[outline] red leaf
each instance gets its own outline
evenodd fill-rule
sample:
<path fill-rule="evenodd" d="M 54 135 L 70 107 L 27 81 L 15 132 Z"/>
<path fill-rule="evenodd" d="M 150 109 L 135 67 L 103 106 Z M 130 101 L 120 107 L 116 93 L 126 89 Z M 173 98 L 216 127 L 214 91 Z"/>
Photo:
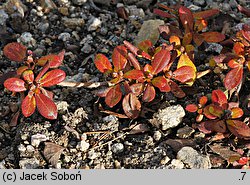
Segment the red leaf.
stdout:
<path fill-rule="evenodd" d="M 227 106 L 228 100 L 227 102 L 227 98 L 223 91 L 222 91 L 219 89 L 215 90 L 214 91 L 213 89 L 211 98 L 213 103 L 217 103 L 222 107 L 225 109 L 228 108 L 224 106 Z"/>
<path fill-rule="evenodd" d="M 105 102 L 108 106 L 112 108 L 113 107 L 118 103 L 119 103 L 122 97 L 122 94 L 121 89 L 119 84 L 116 85 L 112 88 L 111 88 L 107 94 L 107 96 L 105 98 Z"/>
<path fill-rule="evenodd" d="M 22 102 L 21 106 L 22 112 L 25 117 L 29 117 L 30 116 L 34 113 L 36 106 L 36 101 L 34 96 L 32 95 L 35 94 L 31 91 L 30 91 L 27 96 L 26 96 Z"/>
<path fill-rule="evenodd" d="M 131 119 L 136 119 L 138 117 L 141 110 L 141 104 L 137 97 L 134 94 L 130 93 L 129 94 L 125 96 L 122 103 L 123 109 L 126 115 Z"/>
<path fill-rule="evenodd" d="M 151 41 L 149 40 L 145 40 L 143 41 L 138 44 L 138 48 L 143 51 L 148 53 L 149 47 L 150 49 L 153 45 Z"/>
<path fill-rule="evenodd" d="M 144 77 L 144 73 L 140 70 L 134 69 L 135 70 L 131 70 L 127 72 L 124 74 L 124 78 L 133 79 L 135 80 L 140 79 Z"/>
<path fill-rule="evenodd" d="M 236 137 L 245 139 L 249 140 L 250 138 L 250 127 L 243 122 L 238 120 L 228 120 L 226 121 L 227 125 L 227 126 L 231 133 L 233 133 Z"/>
<path fill-rule="evenodd" d="M 194 18 L 197 19 L 204 19 L 208 18 L 217 14 L 219 14 L 220 10 L 219 12 L 219 9 L 209 9 L 211 10 L 207 10 L 193 13 Z"/>
<path fill-rule="evenodd" d="M 143 83 L 135 83 L 137 84 L 132 84 L 130 87 L 130 89 L 135 96 L 139 96 L 143 91 L 144 85 Z"/>
<path fill-rule="evenodd" d="M 57 84 L 61 82 L 65 79 L 66 75 L 64 71 L 59 69 L 54 69 L 54 70 L 47 72 L 39 81 L 40 84 L 44 87 L 49 87 Z"/>
<path fill-rule="evenodd" d="M 94 91 L 93 93 L 97 96 L 102 97 L 106 97 L 107 95 L 107 94 L 112 87 L 107 87 L 109 88 L 104 87 L 106 88 L 102 88 Z"/>
<path fill-rule="evenodd" d="M 112 70 L 112 66 L 110 62 L 106 56 L 102 54 L 97 54 L 94 60 L 95 65 L 98 70 L 103 73 L 108 72 L 106 71 L 110 71 Z"/>
<path fill-rule="evenodd" d="M 225 39 L 225 35 L 221 33 L 217 32 L 205 32 L 200 34 L 205 38 L 203 39 L 207 42 L 211 42 L 215 43 L 223 41 Z"/>
<path fill-rule="evenodd" d="M 209 134 L 213 132 L 225 133 L 227 129 L 226 126 L 225 121 L 223 120 L 208 120 L 210 121 L 205 121 L 198 125 L 198 129 L 202 132 L 206 134 Z"/>
<path fill-rule="evenodd" d="M 53 96 L 54 96 L 53 92 L 47 90 L 41 87 L 39 88 L 43 94 L 52 100 L 53 100 Z"/>
<path fill-rule="evenodd" d="M 175 96 L 178 98 L 182 98 L 186 96 L 186 95 L 183 91 L 175 82 L 171 80 L 169 83 L 170 87 L 171 87 L 171 91 L 174 95 Z"/>
<path fill-rule="evenodd" d="M 115 48 L 112 55 L 112 60 L 114 67 L 114 71 L 117 72 L 120 70 L 124 69 L 126 67 L 127 61 L 127 50 L 125 46 L 121 45 L 116 47 Z"/>
<path fill-rule="evenodd" d="M 4 55 L 9 59 L 13 61 L 21 62 L 25 59 L 26 55 L 27 48 L 21 44 L 20 43 L 12 42 L 14 43 L 10 43 L 5 46 L 3 50 Z"/>
<path fill-rule="evenodd" d="M 199 104 L 203 106 L 207 103 L 208 99 L 206 96 L 202 96 L 199 100 Z"/>
<path fill-rule="evenodd" d="M 169 92 L 171 89 L 168 83 L 168 80 L 162 76 L 157 76 L 159 77 L 155 77 L 152 81 L 152 84 L 156 87 L 160 89 L 161 92 Z"/>
<path fill-rule="evenodd" d="M 134 55 L 135 54 L 129 53 L 128 52 L 128 58 L 131 63 L 132 63 L 132 67 L 133 65 L 135 69 L 140 70 L 141 70 L 141 67 L 138 61 Z"/>
<path fill-rule="evenodd" d="M 186 33 L 193 31 L 193 27 L 194 23 L 192 11 L 191 13 L 190 9 L 187 8 L 183 6 L 181 6 L 178 11 L 179 11 L 179 16 Z"/>
<path fill-rule="evenodd" d="M 151 56 L 147 53 L 142 50 L 139 49 L 133 45 L 129 42 L 127 41 L 123 41 L 124 45 L 135 55 L 139 57 L 142 57 L 146 59 L 151 60 Z"/>
<path fill-rule="evenodd" d="M 37 62 L 37 65 L 42 66 L 44 66 L 48 61 L 49 63 L 49 67 L 52 68 L 56 68 L 60 66 L 62 62 L 62 57 L 61 55 L 63 54 L 58 55 L 54 54 L 50 54 L 45 56 L 44 56 L 40 58 Z"/>
<path fill-rule="evenodd" d="M 233 47 L 234 54 L 235 53 L 238 55 L 243 55 L 244 53 L 244 45 L 240 42 L 236 42 Z"/>
<path fill-rule="evenodd" d="M 16 74 L 20 76 L 21 76 L 24 71 L 30 68 L 27 66 L 22 66 L 20 67 L 16 70 Z"/>
<path fill-rule="evenodd" d="M 224 113 L 222 108 L 219 106 L 212 104 L 208 105 L 204 108 L 204 115 L 209 119 L 213 119 L 220 118 L 223 114 Z"/>
<path fill-rule="evenodd" d="M 170 60 L 171 56 L 170 57 L 170 52 L 164 49 L 161 50 L 155 55 L 153 60 L 152 62 L 152 66 L 153 70 L 152 72 L 153 74 L 157 74 L 163 70 L 168 64 Z"/>
<path fill-rule="evenodd" d="M 239 68 L 235 68 L 228 72 L 224 80 L 224 85 L 226 89 L 230 90 L 236 87 L 241 83 L 243 75 L 243 67 L 241 66 L 237 67 Z"/>
<path fill-rule="evenodd" d="M 55 103 L 49 98 L 43 94 L 41 93 L 37 94 L 35 94 L 35 98 L 37 105 L 38 110 L 40 114 L 44 117 L 48 119 L 56 119 L 57 117 L 58 112 L 57 111 L 57 107 Z"/>
<path fill-rule="evenodd" d="M 249 17 L 250 17 L 250 9 L 244 7 L 240 5 L 238 5 L 238 7 L 239 11 Z"/>
<path fill-rule="evenodd" d="M 164 18 L 177 18 L 175 16 L 168 13 L 159 9 L 155 9 L 154 8 L 153 13 L 158 15 Z"/>
<path fill-rule="evenodd" d="M 240 67 L 240 65 L 235 59 L 231 59 L 228 63 L 227 65 L 231 68 L 236 68 Z"/>
<path fill-rule="evenodd" d="M 235 107 L 230 110 L 231 112 L 231 117 L 232 119 L 236 119 L 242 117 L 244 113 L 242 109 L 238 107 Z"/>
<path fill-rule="evenodd" d="M 192 67 L 188 66 L 183 66 L 179 68 L 173 72 L 173 76 L 172 77 L 176 80 L 181 81 L 179 82 L 184 83 L 191 80 L 194 80 L 196 76 L 196 72 L 195 71 Z"/>
<path fill-rule="evenodd" d="M 151 85 L 148 84 L 143 94 L 142 101 L 147 102 L 151 102 L 155 97 L 155 88 Z"/>
<path fill-rule="evenodd" d="M 22 79 L 16 78 L 8 78 L 10 79 L 5 80 L 4 85 L 4 87 L 10 91 L 17 92 L 27 91 L 26 90 L 25 83 Z"/>
<path fill-rule="evenodd" d="M 22 78 L 28 83 L 33 83 L 34 79 L 34 74 L 32 70 L 25 70 L 22 74 Z"/>
<path fill-rule="evenodd" d="M 193 104 L 190 104 L 186 106 L 185 110 L 187 110 L 189 112 L 196 112 L 198 109 L 197 105 Z"/>

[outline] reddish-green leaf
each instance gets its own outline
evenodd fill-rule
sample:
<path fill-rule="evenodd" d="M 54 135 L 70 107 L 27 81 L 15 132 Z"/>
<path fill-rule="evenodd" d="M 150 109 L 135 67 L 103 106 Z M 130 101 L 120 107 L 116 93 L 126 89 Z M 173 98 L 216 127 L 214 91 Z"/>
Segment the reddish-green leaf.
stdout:
<path fill-rule="evenodd" d="M 151 60 L 151 56 L 147 53 L 142 50 L 139 49 L 133 45 L 129 42 L 127 41 L 123 41 L 124 45 L 136 56 L 145 58 L 149 60 Z"/>
<path fill-rule="evenodd" d="M 48 61 L 50 65 L 49 64 L 50 68 L 56 68 L 60 66 L 62 62 L 62 58 L 61 55 L 51 54 L 41 57 L 37 62 L 37 65 L 42 66 L 44 66 Z"/>
<path fill-rule="evenodd" d="M 113 107 L 118 103 L 119 103 L 122 97 L 122 94 L 121 89 L 119 84 L 116 85 L 110 89 L 105 98 L 105 102 L 108 106 L 112 108 Z"/>
<path fill-rule="evenodd" d="M 21 76 L 24 71 L 30 68 L 27 66 L 22 66 L 20 67 L 16 70 L 16 74 L 20 76 Z"/>
<path fill-rule="evenodd" d="M 242 109 L 238 107 L 235 107 L 231 109 L 231 117 L 232 119 L 236 119 L 242 117 L 244 113 Z"/>
<path fill-rule="evenodd" d="M 173 72 L 173 74 L 172 78 L 174 78 L 176 80 L 181 81 L 179 82 L 184 83 L 188 81 L 193 80 L 196 78 L 196 73 L 194 69 L 192 67 L 188 66 L 183 66 L 179 68 Z"/>
<path fill-rule="evenodd" d="M 244 26 L 243 24 L 243 29 L 241 31 L 242 34 L 245 39 L 249 42 L 250 42 L 250 28 L 246 23 Z"/>
<path fill-rule="evenodd" d="M 132 66 L 134 66 L 135 69 L 140 70 L 141 70 L 141 67 L 138 61 L 134 55 L 135 54 L 129 53 L 128 54 L 128 58 Z"/>
<path fill-rule="evenodd" d="M 120 70 L 124 69 L 126 67 L 127 61 L 127 50 L 125 46 L 121 45 L 116 47 L 115 48 L 112 55 L 112 60 L 114 67 L 114 71 L 117 72 Z"/>
<path fill-rule="evenodd" d="M 39 81 L 40 84 L 44 87 L 49 87 L 57 84 L 61 82 L 65 79 L 66 75 L 64 71 L 59 69 L 54 69 L 54 70 L 47 72 Z"/>
<path fill-rule="evenodd" d="M 53 96 L 54 96 L 53 92 L 47 90 L 41 87 L 39 88 L 43 94 L 52 100 L 53 100 Z"/>
<path fill-rule="evenodd" d="M 160 16 L 164 18 L 177 18 L 175 16 L 166 12 L 159 9 L 155 9 L 154 8 L 153 13 Z"/>
<path fill-rule="evenodd" d="M 243 122 L 238 120 L 227 120 L 227 122 L 226 120 L 227 126 L 231 133 L 233 133 L 236 137 L 246 139 L 250 139 L 250 127 Z"/>
<path fill-rule="evenodd" d="M 144 85 L 143 83 L 134 83 L 136 84 L 132 84 L 130 87 L 130 89 L 135 96 L 139 96 L 143 91 Z"/>
<path fill-rule="evenodd" d="M 212 104 L 208 105 L 204 108 L 204 115 L 209 119 L 213 119 L 220 118 L 223 114 L 224 113 L 222 108 L 219 106 Z"/>
<path fill-rule="evenodd" d="M 25 117 L 29 117 L 30 116 L 34 113 L 36 106 L 36 101 L 34 96 L 32 95 L 35 94 L 31 91 L 30 91 L 27 96 L 26 96 L 22 102 L 21 106 L 22 112 Z"/>
<path fill-rule="evenodd" d="M 227 129 L 226 126 L 225 121 L 223 120 L 208 120 L 210 121 L 205 121 L 198 125 L 198 129 L 202 132 L 206 134 L 209 134 L 213 132 L 225 133 Z"/>
<path fill-rule="evenodd" d="M 16 42 L 12 42 L 14 43 L 10 43 L 5 46 L 3 50 L 4 55 L 9 59 L 14 61 L 21 62 L 25 59 L 26 55 L 27 48 L 21 44 Z"/>
<path fill-rule="evenodd" d="M 211 9 L 203 11 L 193 13 L 194 18 L 197 19 L 205 19 L 215 15 L 219 13 L 220 11 L 217 9 Z"/>
<path fill-rule="evenodd" d="M 213 42 L 215 43 L 223 41 L 225 39 L 225 35 L 221 33 L 217 32 L 205 32 L 200 34 L 205 38 L 203 39 L 207 42 Z"/>
<path fill-rule="evenodd" d="M 138 44 L 138 48 L 143 51 L 148 53 L 149 47 L 150 49 L 153 45 L 151 41 L 149 40 L 145 40 L 143 41 Z"/>
<path fill-rule="evenodd" d="M 199 100 L 199 104 L 203 106 L 207 103 L 208 99 L 206 96 L 202 96 Z"/>
<path fill-rule="evenodd" d="M 155 88 L 151 85 L 148 84 L 143 94 L 142 101 L 147 102 L 151 102 L 155 97 Z"/>
<path fill-rule="evenodd" d="M 182 45 L 186 46 L 187 45 L 191 44 L 191 43 L 193 39 L 193 33 L 192 32 L 188 32 L 187 34 L 186 32 L 182 40 Z"/>
<path fill-rule="evenodd" d="M 238 7 L 239 11 L 249 17 L 250 17 L 250 9 L 244 7 L 240 5 L 238 5 Z"/>
<path fill-rule="evenodd" d="M 194 23 L 192 11 L 191 13 L 190 9 L 187 8 L 183 6 L 181 6 L 178 11 L 179 11 L 179 16 L 186 33 L 193 31 L 193 27 Z"/>
<path fill-rule="evenodd" d="M 187 110 L 189 112 L 196 112 L 198 109 L 197 105 L 193 104 L 190 104 L 186 106 L 185 110 Z"/>
<path fill-rule="evenodd" d="M 230 90 L 238 86 L 240 83 L 242 79 L 243 75 L 243 67 L 241 66 L 237 67 L 239 68 L 235 68 L 228 72 L 224 80 L 224 85 L 226 88 L 226 89 Z"/>
<path fill-rule="evenodd" d="M 186 95 L 183 91 L 178 85 L 179 84 L 177 84 L 173 81 L 172 80 L 169 82 L 170 88 L 171 86 L 171 91 L 174 95 L 175 96 L 178 98 L 182 98 L 186 96 Z"/>
<path fill-rule="evenodd" d="M 28 69 L 29 70 L 25 70 L 22 74 L 23 81 L 24 79 L 26 82 L 30 84 L 31 83 L 33 83 L 34 79 L 34 74 L 32 70 Z"/>
<path fill-rule="evenodd" d="M 217 103 L 218 104 L 225 109 L 228 108 L 224 106 L 227 106 L 228 100 L 227 102 L 227 98 L 223 91 L 222 91 L 219 89 L 215 90 L 214 91 L 213 89 L 211 98 L 213 103 Z"/>
<path fill-rule="evenodd" d="M 144 77 L 144 73 L 140 70 L 134 69 L 135 70 L 131 70 L 127 72 L 124 74 L 124 78 L 133 79 L 135 80 L 140 79 Z"/>
<path fill-rule="evenodd" d="M 22 79 L 16 78 L 10 78 L 6 80 L 5 79 L 4 86 L 5 88 L 11 91 L 16 92 L 21 92 L 26 90 L 25 83 Z"/>
<path fill-rule="evenodd" d="M 170 52 L 167 50 L 163 49 L 161 50 L 155 55 L 153 60 L 152 62 L 152 66 L 153 70 L 152 72 L 153 74 L 157 74 L 163 70 L 168 64 L 170 60 L 171 56 L 170 57 Z"/>
<path fill-rule="evenodd" d="M 123 109 L 126 115 L 131 119 L 136 119 L 138 117 L 141 110 L 141 104 L 137 97 L 134 94 L 130 93 L 129 94 L 125 96 L 122 103 Z"/>
<path fill-rule="evenodd" d="M 55 103 L 48 97 L 41 93 L 37 94 L 35 94 L 35 98 L 38 110 L 40 114 L 44 117 L 48 119 L 56 119 L 57 117 L 58 112 L 57 111 L 57 107 Z"/>
<path fill-rule="evenodd" d="M 193 68 L 195 72 L 197 71 L 196 67 L 192 61 L 189 57 L 188 55 L 184 54 L 182 54 L 179 59 L 177 66 L 177 69 L 183 67 L 184 66 L 188 66 Z"/>
<path fill-rule="evenodd" d="M 234 54 L 235 53 L 238 55 L 243 55 L 244 53 L 244 45 L 240 42 L 236 42 L 233 47 Z"/>
<path fill-rule="evenodd" d="M 168 80 L 162 76 L 158 76 L 158 77 L 153 78 L 152 83 L 155 87 L 159 88 L 161 92 L 169 92 L 171 89 L 168 83 Z"/>
<path fill-rule="evenodd" d="M 110 71 L 112 70 L 112 66 L 110 62 L 106 56 L 102 54 L 97 54 L 94 60 L 95 65 L 98 70 L 103 73 L 108 72 L 106 71 Z"/>
<path fill-rule="evenodd" d="M 204 38 L 201 34 L 197 33 L 194 33 L 193 36 L 193 40 L 197 46 L 199 46 L 204 42 Z"/>

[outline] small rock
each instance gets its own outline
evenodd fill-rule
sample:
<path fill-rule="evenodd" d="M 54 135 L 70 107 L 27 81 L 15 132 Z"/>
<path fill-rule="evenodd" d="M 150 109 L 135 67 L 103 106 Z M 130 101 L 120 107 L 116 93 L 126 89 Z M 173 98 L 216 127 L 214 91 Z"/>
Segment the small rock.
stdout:
<path fill-rule="evenodd" d="M 41 7 L 42 7 L 45 13 L 48 13 L 52 10 L 56 9 L 57 7 L 55 3 L 51 0 L 40 0 Z"/>
<path fill-rule="evenodd" d="M 124 148 L 124 145 L 121 143 L 116 143 L 112 145 L 111 148 L 112 152 L 116 154 L 123 152 Z"/>
<path fill-rule="evenodd" d="M 205 156 L 203 156 L 200 154 L 195 150 L 191 147 L 183 147 L 177 154 L 177 159 L 178 159 L 189 165 L 190 168 L 193 169 L 207 169 L 211 168 L 211 165 L 209 157 Z"/>
<path fill-rule="evenodd" d="M 41 134 L 37 133 L 39 134 L 32 135 L 31 138 L 31 145 L 35 147 L 38 147 L 41 141 L 42 142 L 47 140 L 47 137 L 45 135 Z"/>
<path fill-rule="evenodd" d="M 87 42 L 85 45 L 84 43 L 84 45 L 81 49 L 82 52 L 86 54 L 89 54 L 92 50 L 91 44 L 90 46 Z"/>
<path fill-rule="evenodd" d="M 171 162 L 171 165 L 173 165 L 175 169 L 183 169 L 184 167 L 184 166 L 183 162 L 177 159 L 173 159 Z"/>
<path fill-rule="evenodd" d="M 160 131 L 155 131 L 153 135 L 154 140 L 159 141 L 161 139 L 162 135 Z"/>
<path fill-rule="evenodd" d="M 67 16 L 69 15 L 69 11 L 67 7 L 62 7 L 58 8 L 58 10 L 62 15 Z"/>
<path fill-rule="evenodd" d="M 98 153 L 97 154 L 94 150 L 90 150 L 88 153 L 88 158 L 92 160 L 98 157 L 99 156 Z"/>
<path fill-rule="evenodd" d="M 231 8 L 237 8 L 238 4 L 236 1 L 237 0 L 229 0 L 229 5 L 230 3 Z"/>
<path fill-rule="evenodd" d="M 23 153 L 26 151 L 26 147 L 22 144 L 19 144 L 21 145 L 17 145 L 19 146 L 17 147 L 20 152 Z"/>
<path fill-rule="evenodd" d="M 78 146 L 81 152 L 82 150 L 84 152 L 88 150 L 90 145 L 89 143 L 83 140 L 78 143 Z"/>
<path fill-rule="evenodd" d="M 57 107 L 59 114 L 63 114 L 67 112 L 68 110 L 69 104 L 65 101 L 58 101 L 60 102 L 56 102 Z"/>
<path fill-rule="evenodd" d="M 87 29 L 89 31 L 94 31 L 98 29 L 100 27 L 101 27 L 102 22 L 101 21 L 101 20 L 95 17 L 91 17 L 93 18 L 90 18 L 87 24 L 89 25 Z"/>
<path fill-rule="evenodd" d="M 5 160 L 2 160 L 0 163 L 0 169 L 7 169 L 5 166 L 6 163 Z"/>
<path fill-rule="evenodd" d="M 86 3 L 88 1 L 86 0 L 73 0 L 72 2 L 77 5 L 82 5 Z"/>
<path fill-rule="evenodd" d="M 187 7 L 193 12 L 200 11 L 201 11 L 201 7 L 197 6 L 193 4 Z"/>
<path fill-rule="evenodd" d="M 135 16 L 143 18 L 144 16 L 145 18 L 145 14 L 142 8 L 137 8 L 137 6 L 133 5 L 131 6 L 129 6 L 127 7 L 129 11 L 129 15 L 131 16 Z"/>
<path fill-rule="evenodd" d="M 64 32 L 62 33 L 60 33 L 58 37 L 58 39 L 64 41 L 64 42 L 69 41 L 71 37 L 70 33 Z"/>
<path fill-rule="evenodd" d="M 204 1 L 206 0 L 195 0 L 192 2 L 196 5 L 200 6 L 204 6 L 206 2 Z"/>
<path fill-rule="evenodd" d="M 153 119 L 150 120 L 150 121 L 153 125 L 157 125 L 159 129 L 161 127 L 162 130 L 165 130 L 176 127 L 177 126 L 181 123 L 182 119 L 185 115 L 185 111 L 181 105 L 173 105 L 175 106 L 170 106 L 163 109 L 159 109 L 157 113 L 154 113 Z"/>
<path fill-rule="evenodd" d="M 49 24 L 47 21 L 46 23 L 42 22 L 38 24 L 37 28 L 43 33 L 47 32 L 47 31 L 49 28 Z"/>
<path fill-rule="evenodd" d="M 20 42 L 26 46 L 30 48 L 35 47 L 36 45 L 36 41 L 32 36 L 32 34 L 28 32 L 24 32 L 17 40 L 19 42 Z"/>
<path fill-rule="evenodd" d="M 74 28 L 78 27 L 82 27 L 85 23 L 84 19 L 80 18 L 69 18 L 63 17 L 62 20 L 63 24 L 68 28 L 74 29 Z"/>
<path fill-rule="evenodd" d="M 5 9 L 0 9 L 0 25 L 3 26 L 6 24 L 6 20 L 9 18 L 8 14 L 3 10 Z"/>
<path fill-rule="evenodd" d="M 220 53 L 222 51 L 223 47 L 223 46 L 217 43 L 211 43 L 207 44 L 210 45 L 204 50 L 207 52 L 213 52 Z"/>
<path fill-rule="evenodd" d="M 35 149 L 32 145 L 27 145 L 27 147 L 26 148 L 28 153 L 32 153 L 36 150 Z"/>
<path fill-rule="evenodd" d="M 103 122 L 107 123 L 112 122 L 114 123 L 118 121 L 118 118 L 112 115 L 108 115 L 110 116 L 107 116 L 102 119 L 103 121 Z"/>
<path fill-rule="evenodd" d="M 23 159 L 19 161 L 19 165 L 21 169 L 35 169 L 39 167 L 39 160 L 34 158 L 30 158 L 32 159 Z"/>
<path fill-rule="evenodd" d="M 171 159 L 167 156 L 165 156 L 160 162 L 161 165 L 164 165 L 168 163 Z"/>
<path fill-rule="evenodd" d="M 187 138 L 191 136 L 191 134 L 195 132 L 196 131 L 192 128 L 188 126 L 186 126 L 177 130 L 177 135 L 176 133 L 177 137 L 182 138 Z"/>
<path fill-rule="evenodd" d="M 165 24 L 163 20 L 157 19 L 153 20 L 150 20 L 144 21 L 138 34 L 135 40 L 135 43 L 136 45 L 141 42 L 145 40 L 150 40 L 153 44 L 154 45 L 158 40 L 160 33 L 159 35 L 158 27 Z"/>
<path fill-rule="evenodd" d="M 22 136 L 21 134 L 21 139 L 24 141 L 28 139 L 28 134 L 23 134 Z"/>
<path fill-rule="evenodd" d="M 29 9 L 26 7 L 27 6 L 23 4 L 21 0 L 10 0 L 6 1 L 6 2 L 3 7 L 4 7 L 6 11 L 9 15 L 12 14 L 17 13 L 21 15 L 23 19 L 25 12 Z"/>
<path fill-rule="evenodd" d="M 221 7 L 222 10 L 226 12 L 231 10 L 231 5 L 228 3 L 223 3 L 223 5 Z"/>

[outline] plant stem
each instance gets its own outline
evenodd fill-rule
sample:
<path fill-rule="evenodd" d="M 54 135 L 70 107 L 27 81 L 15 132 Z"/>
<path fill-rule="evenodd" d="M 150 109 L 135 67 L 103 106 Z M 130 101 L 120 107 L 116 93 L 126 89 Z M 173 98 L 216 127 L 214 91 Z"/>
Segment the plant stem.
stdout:
<path fill-rule="evenodd" d="M 108 82 L 74 82 L 64 81 L 56 85 L 58 85 L 66 87 L 83 87 L 92 89 L 93 88 L 97 88 L 101 86 L 112 86 L 112 84 Z"/>

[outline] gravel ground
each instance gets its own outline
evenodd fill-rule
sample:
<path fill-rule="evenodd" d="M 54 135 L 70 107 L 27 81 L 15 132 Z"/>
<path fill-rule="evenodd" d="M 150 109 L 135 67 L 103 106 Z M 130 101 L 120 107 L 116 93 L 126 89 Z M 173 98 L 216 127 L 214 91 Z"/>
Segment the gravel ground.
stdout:
<path fill-rule="evenodd" d="M 185 103 L 193 99 L 194 95 L 188 95 L 184 100 L 178 100 L 170 94 L 164 95 L 161 101 L 154 104 L 150 108 L 155 112 L 147 114 L 145 118 L 134 121 L 122 119 L 96 111 L 100 103 L 91 90 L 82 88 L 75 88 L 57 87 L 52 89 L 55 94 L 55 101 L 59 110 L 58 120 L 52 121 L 44 119 L 37 113 L 28 118 L 20 117 L 17 126 L 10 126 L 10 121 L 17 108 L 17 98 L 12 96 L 0 84 L 0 169 L 20 168 L 25 169 L 30 168 L 99 169 L 122 168 L 167 169 L 204 168 L 228 168 L 225 156 L 216 152 L 216 146 L 232 148 L 230 144 L 231 139 L 222 142 L 212 143 L 200 132 L 192 127 L 193 120 L 187 116 L 183 108 Z M 67 73 L 67 80 L 82 82 L 91 80 L 96 81 L 104 80 L 102 75 L 96 69 L 92 60 L 96 53 L 102 52 L 107 56 L 111 56 L 112 50 L 124 40 L 133 41 L 140 40 L 137 35 L 143 24 L 151 19 L 160 19 L 152 13 L 153 8 L 157 2 L 169 5 L 177 4 L 175 0 L 164 1 L 148 0 L 60 0 L 2 0 L 0 6 L 0 75 L 17 68 L 17 63 L 7 61 L 2 52 L 3 46 L 10 42 L 15 41 L 21 42 L 39 56 L 66 50 L 64 63 L 61 68 Z M 225 30 L 225 34 L 231 34 L 236 32 L 241 23 L 250 23 L 250 19 L 238 12 L 236 0 L 196 0 L 192 1 L 186 0 L 181 0 L 182 4 L 195 11 L 203 10 L 211 8 L 218 8 L 223 12 L 211 21 L 211 30 L 222 31 L 225 21 L 229 24 L 229 28 Z M 209 74 L 207 78 L 215 87 L 221 85 Z M 237 2 L 243 6 L 250 7 L 250 2 L 246 0 L 240 0 Z M 146 28 L 148 32 L 164 20 L 152 21 L 156 24 Z M 220 45 L 211 45 L 211 50 L 220 49 Z M 203 88 L 203 91 L 211 92 L 211 89 Z M 207 57 L 200 55 L 200 61 Z M 126 15 L 122 10 L 127 11 Z M 232 149 L 233 154 L 237 153 Z"/>

